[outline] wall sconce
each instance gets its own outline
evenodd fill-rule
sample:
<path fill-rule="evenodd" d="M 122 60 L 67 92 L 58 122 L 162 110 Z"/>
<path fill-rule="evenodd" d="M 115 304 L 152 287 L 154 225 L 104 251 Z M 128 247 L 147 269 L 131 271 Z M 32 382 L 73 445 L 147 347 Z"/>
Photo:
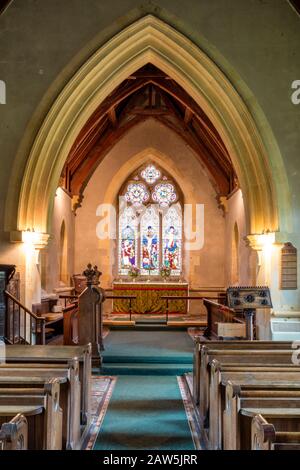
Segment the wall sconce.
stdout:
<path fill-rule="evenodd" d="M 22 242 L 27 245 L 30 245 L 34 247 L 34 249 L 38 250 L 46 247 L 48 243 L 49 238 L 49 234 L 42 233 L 40 232 L 36 232 L 33 230 L 27 229 L 26 231 L 22 231 Z"/>
<path fill-rule="evenodd" d="M 270 258 L 272 253 L 273 246 L 275 242 L 275 233 L 267 231 L 261 234 L 248 235 L 246 238 L 248 242 L 250 247 L 257 251 L 258 259 L 258 265 L 261 266 L 262 262 L 262 254 L 266 258 Z"/>

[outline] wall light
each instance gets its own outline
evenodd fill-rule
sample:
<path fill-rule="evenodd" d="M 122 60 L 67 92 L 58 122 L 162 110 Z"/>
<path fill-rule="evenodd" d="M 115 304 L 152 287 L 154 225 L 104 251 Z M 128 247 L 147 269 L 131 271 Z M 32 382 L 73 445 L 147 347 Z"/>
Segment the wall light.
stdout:
<path fill-rule="evenodd" d="M 44 233 L 39 232 L 35 232 L 34 230 L 27 229 L 26 231 L 22 231 L 22 241 L 24 244 L 33 246 L 36 249 L 40 249 L 44 248 L 47 244 L 49 239 L 49 235 Z"/>
<path fill-rule="evenodd" d="M 276 233 L 267 231 L 261 234 L 256 234 L 247 236 L 249 244 L 253 249 L 257 251 L 258 259 L 258 265 L 261 266 L 262 262 L 262 255 L 265 261 L 270 260 L 272 255 L 273 250 L 276 239 L 274 234 Z"/>

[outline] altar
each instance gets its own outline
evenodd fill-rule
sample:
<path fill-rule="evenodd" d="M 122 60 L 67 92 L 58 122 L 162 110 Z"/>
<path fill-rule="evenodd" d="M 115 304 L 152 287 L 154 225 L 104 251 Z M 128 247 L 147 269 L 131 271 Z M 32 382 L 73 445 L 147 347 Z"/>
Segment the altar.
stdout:
<path fill-rule="evenodd" d="M 136 298 L 132 300 L 132 314 L 166 314 L 167 306 L 167 301 L 161 297 L 170 296 L 176 296 L 176 300 L 169 300 L 169 314 L 187 314 L 187 301 L 184 299 L 177 299 L 177 297 L 184 297 L 188 296 L 188 283 L 182 282 L 169 282 L 142 281 L 138 282 L 113 282 L 113 293 L 117 296 L 136 296 Z M 126 299 L 114 299 L 113 304 L 113 313 L 129 313 L 130 307 L 130 300 Z"/>

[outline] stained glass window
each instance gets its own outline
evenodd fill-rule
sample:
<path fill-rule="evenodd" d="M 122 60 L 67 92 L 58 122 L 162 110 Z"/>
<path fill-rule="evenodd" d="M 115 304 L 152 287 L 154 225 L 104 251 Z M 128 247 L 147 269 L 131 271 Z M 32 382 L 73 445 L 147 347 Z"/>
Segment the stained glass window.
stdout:
<path fill-rule="evenodd" d="M 126 275 L 130 266 L 137 266 L 137 218 L 135 212 L 132 207 L 127 207 L 122 213 L 119 218 L 119 270 L 120 274 Z"/>
<path fill-rule="evenodd" d="M 125 195 L 126 200 L 136 206 L 140 206 L 141 205 L 149 200 L 150 196 L 149 192 L 147 191 L 147 187 L 142 183 L 132 183 L 128 185 L 126 194 Z"/>
<path fill-rule="evenodd" d="M 159 246 L 160 248 L 159 237 L 160 236 L 159 229 L 160 223 L 159 219 L 159 215 L 155 207 L 149 206 L 144 213 L 141 218 L 141 259 L 140 264 L 141 270 L 141 274 L 159 274 Z"/>
<path fill-rule="evenodd" d="M 162 232 L 163 240 L 162 244 L 163 256 L 163 265 L 171 269 L 171 274 L 175 275 L 179 275 L 181 273 L 182 263 L 181 259 L 182 259 L 181 253 L 182 251 L 182 216 L 180 204 L 176 204 L 169 208 L 165 215 L 163 216 L 162 227 Z"/>
<path fill-rule="evenodd" d="M 140 275 L 159 275 L 161 266 L 165 266 L 171 269 L 171 275 L 176 276 L 180 275 L 182 270 L 182 210 L 179 201 L 179 193 L 173 180 L 154 164 L 150 163 L 132 174 L 120 199 L 119 232 L 119 273 L 126 276 L 131 266 L 140 267 Z"/>
<path fill-rule="evenodd" d="M 154 202 L 158 203 L 161 207 L 166 207 L 170 205 L 172 203 L 176 201 L 177 197 L 174 186 L 170 183 L 161 183 L 156 185 L 152 194 L 152 198 Z"/>
<path fill-rule="evenodd" d="M 161 176 L 161 172 L 152 164 L 151 164 L 147 166 L 141 173 L 142 178 L 149 184 L 154 184 Z"/>

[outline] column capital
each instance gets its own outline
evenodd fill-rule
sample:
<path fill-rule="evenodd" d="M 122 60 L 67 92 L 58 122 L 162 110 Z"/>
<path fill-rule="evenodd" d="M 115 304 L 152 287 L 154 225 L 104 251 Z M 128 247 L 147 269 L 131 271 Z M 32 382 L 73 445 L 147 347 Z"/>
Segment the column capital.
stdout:
<path fill-rule="evenodd" d="M 247 245 L 256 251 L 261 251 L 267 246 L 273 245 L 275 242 L 275 233 L 273 232 L 265 232 L 267 233 L 257 234 L 251 234 L 245 237 L 245 242 L 246 240 Z"/>
<path fill-rule="evenodd" d="M 36 250 L 40 250 L 44 248 L 48 245 L 48 240 L 49 242 L 50 235 L 46 233 L 37 232 L 29 229 L 25 231 L 11 231 L 10 234 L 10 241 L 13 243 L 23 243 L 32 245 Z"/>

